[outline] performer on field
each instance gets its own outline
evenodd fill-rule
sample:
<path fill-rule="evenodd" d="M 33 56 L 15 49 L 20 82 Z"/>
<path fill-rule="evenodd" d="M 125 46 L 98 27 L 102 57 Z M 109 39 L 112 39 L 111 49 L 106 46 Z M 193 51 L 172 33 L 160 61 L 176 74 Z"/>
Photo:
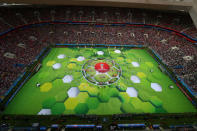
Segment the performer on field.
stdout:
<path fill-rule="evenodd" d="M 37 82 L 36 85 L 38 87 L 40 87 L 40 83 Z"/>

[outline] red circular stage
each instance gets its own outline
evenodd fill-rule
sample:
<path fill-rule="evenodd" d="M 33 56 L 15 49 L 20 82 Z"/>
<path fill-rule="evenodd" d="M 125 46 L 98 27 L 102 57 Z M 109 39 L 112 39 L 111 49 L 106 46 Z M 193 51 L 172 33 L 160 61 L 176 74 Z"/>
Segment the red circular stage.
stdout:
<path fill-rule="evenodd" d="M 110 70 L 110 66 L 106 63 L 100 62 L 101 63 L 97 63 L 95 66 L 95 70 L 101 73 L 104 73 L 109 71 Z"/>

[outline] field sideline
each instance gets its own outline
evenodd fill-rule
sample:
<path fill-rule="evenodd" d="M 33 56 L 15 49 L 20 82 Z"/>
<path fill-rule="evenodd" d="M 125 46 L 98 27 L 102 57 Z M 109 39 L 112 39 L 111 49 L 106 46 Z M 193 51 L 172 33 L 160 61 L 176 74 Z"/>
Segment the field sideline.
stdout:
<path fill-rule="evenodd" d="M 52 48 L 49 54 L 43 59 L 41 69 L 33 76 L 27 82 L 5 109 L 4 114 L 29 114 L 33 115 L 40 114 L 44 115 L 57 114 L 87 114 L 106 115 L 128 113 L 176 113 L 197 112 L 195 108 L 179 89 L 173 81 L 165 74 L 158 69 L 158 64 L 145 49 L 106 48 Z M 109 85 L 101 86 L 93 84 L 85 79 L 82 72 L 82 66 L 89 60 L 96 59 L 99 58 L 108 59 L 112 60 L 120 66 L 121 70 L 121 76 L 117 81 Z M 104 82 L 108 81 L 109 78 L 95 76 L 96 81 L 103 78 Z M 37 87 L 38 83 L 41 85 Z"/>

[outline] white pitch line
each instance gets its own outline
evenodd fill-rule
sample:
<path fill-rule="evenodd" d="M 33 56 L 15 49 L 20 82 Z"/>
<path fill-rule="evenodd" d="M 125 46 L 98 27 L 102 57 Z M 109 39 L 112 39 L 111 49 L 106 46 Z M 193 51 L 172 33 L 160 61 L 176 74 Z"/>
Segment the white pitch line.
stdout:
<path fill-rule="evenodd" d="M 91 77 L 91 78 L 94 82 L 98 82 L 93 78 L 95 77 Z"/>
<path fill-rule="evenodd" d="M 118 70 L 119 70 L 117 67 L 113 66 L 115 68 Z"/>
<path fill-rule="evenodd" d="M 106 72 L 105 74 L 112 79 L 112 77 Z"/>

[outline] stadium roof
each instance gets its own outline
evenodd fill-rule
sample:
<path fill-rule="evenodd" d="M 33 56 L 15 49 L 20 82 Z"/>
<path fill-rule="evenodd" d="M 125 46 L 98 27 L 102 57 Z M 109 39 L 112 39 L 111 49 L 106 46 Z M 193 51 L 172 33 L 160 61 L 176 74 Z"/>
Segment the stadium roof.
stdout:
<path fill-rule="evenodd" d="M 102 6 L 121 7 L 140 8 L 154 9 L 159 10 L 173 10 L 184 11 L 189 12 L 189 13 L 194 23 L 197 28 L 197 0 L 1 0 L 0 6 L 10 6 L 15 5 L 13 6 L 20 5 L 63 5 L 89 6 Z"/>
<path fill-rule="evenodd" d="M 33 4 L 52 5 L 74 5 L 93 6 L 107 6 L 119 7 L 123 7 L 142 8 L 149 8 L 154 9 L 173 10 L 189 10 L 192 6 L 192 4 L 193 0 L 1 0 L 1 2 L 4 6 L 10 4 L 15 3 L 15 5 L 18 4 Z M 8 4 L 3 4 L 3 3 L 7 3 Z"/>

